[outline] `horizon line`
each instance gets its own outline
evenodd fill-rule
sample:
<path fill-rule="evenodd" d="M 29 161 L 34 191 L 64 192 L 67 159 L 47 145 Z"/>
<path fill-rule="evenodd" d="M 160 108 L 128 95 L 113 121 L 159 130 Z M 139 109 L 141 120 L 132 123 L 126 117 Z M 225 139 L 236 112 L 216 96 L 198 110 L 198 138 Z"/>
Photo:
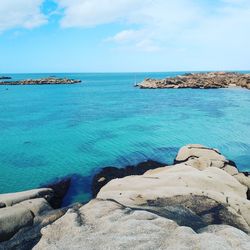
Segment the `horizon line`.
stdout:
<path fill-rule="evenodd" d="M 235 72 L 250 71 L 250 69 L 226 70 L 213 70 L 209 69 L 207 70 L 182 70 L 164 71 L 92 71 L 74 72 L 68 72 L 70 71 L 60 72 L 10 72 L 0 73 L 0 75 L 15 74 L 110 74 L 115 73 L 119 74 L 124 73 L 169 73 L 188 72 Z"/>

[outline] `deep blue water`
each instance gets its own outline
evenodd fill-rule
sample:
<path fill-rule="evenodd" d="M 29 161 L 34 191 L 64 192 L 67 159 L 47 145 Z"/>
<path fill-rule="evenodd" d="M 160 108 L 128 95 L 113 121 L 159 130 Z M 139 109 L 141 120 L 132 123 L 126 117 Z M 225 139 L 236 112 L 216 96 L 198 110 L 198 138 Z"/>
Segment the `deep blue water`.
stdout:
<path fill-rule="evenodd" d="M 183 89 L 142 90 L 133 87 L 135 80 L 140 81 L 148 77 L 160 78 L 180 74 L 176 73 L 86 73 L 82 74 L 10 74 L 14 79 L 38 78 L 53 75 L 60 77 L 64 76 L 83 80 L 82 84 L 68 85 L 19 86 L 0 86 L 0 193 L 19 191 L 37 187 L 52 180 L 68 175 L 73 175 L 74 184 L 66 203 L 74 201 L 83 201 L 89 199 L 90 176 L 100 168 L 107 165 L 122 166 L 134 164 L 147 159 L 153 159 L 171 164 L 180 146 L 190 143 L 198 143 L 217 148 L 230 159 L 235 161 L 241 170 L 250 171 L 250 91 L 243 89 L 219 89 L 215 90 Z"/>

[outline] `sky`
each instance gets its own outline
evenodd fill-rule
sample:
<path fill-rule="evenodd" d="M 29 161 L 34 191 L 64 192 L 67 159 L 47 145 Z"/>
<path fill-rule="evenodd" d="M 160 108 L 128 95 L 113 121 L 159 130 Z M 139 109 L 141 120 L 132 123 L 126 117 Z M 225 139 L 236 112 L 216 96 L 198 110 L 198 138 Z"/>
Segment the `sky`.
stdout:
<path fill-rule="evenodd" d="M 83 72 L 114 72 L 177 71 L 222 70 L 250 70 L 250 0 L 0 0 L 0 73 Z"/>

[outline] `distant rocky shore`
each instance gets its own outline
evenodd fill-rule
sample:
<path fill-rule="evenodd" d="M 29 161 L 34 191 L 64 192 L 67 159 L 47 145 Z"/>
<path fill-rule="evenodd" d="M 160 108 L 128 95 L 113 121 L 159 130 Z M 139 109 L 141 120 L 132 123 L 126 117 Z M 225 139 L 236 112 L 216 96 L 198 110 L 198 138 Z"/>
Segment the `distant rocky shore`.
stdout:
<path fill-rule="evenodd" d="M 49 78 L 34 79 L 30 79 L 15 81 L 0 81 L 0 85 L 37 85 L 54 84 L 71 84 L 80 83 L 81 81 L 82 80 L 78 80 L 65 78 L 47 77 Z"/>
<path fill-rule="evenodd" d="M 6 80 L 13 79 L 11 77 L 7 76 L 0 76 L 0 80 Z"/>
<path fill-rule="evenodd" d="M 144 89 L 170 88 L 187 88 L 204 89 L 221 88 L 240 87 L 250 89 L 250 74 L 245 74 L 229 72 L 210 72 L 208 73 L 189 73 L 182 75 L 177 76 L 163 79 L 146 79 L 142 82 L 135 85 L 137 87 Z"/>
<path fill-rule="evenodd" d="M 123 169 L 111 168 L 105 168 L 93 178 L 93 194 L 95 198 L 85 205 L 79 203 L 66 208 L 58 208 L 61 200 L 70 184 L 69 179 L 42 189 L 32 190 L 24 192 L 0 195 L 0 249 L 34 249 L 38 250 L 49 249 L 84 249 L 88 250 L 117 249 L 192 249 L 197 249 L 246 250 L 250 249 L 250 178 L 249 173 L 240 173 L 234 162 L 227 159 L 216 149 L 210 148 L 197 144 L 191 144 L 180 148 L 172 166 L 166 166 L 161 163 L 150 161 Z"/>

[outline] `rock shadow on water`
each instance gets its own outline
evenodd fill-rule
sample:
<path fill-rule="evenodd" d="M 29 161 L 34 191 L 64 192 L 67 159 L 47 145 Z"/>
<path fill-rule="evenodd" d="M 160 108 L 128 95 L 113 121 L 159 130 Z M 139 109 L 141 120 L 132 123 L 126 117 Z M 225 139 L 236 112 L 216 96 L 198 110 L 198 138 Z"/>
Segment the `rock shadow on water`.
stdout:
<path fill-rule="evenodd" d="M 75 202 L 76 198 L 77 197 L 84 194 L 84 198 L 79 202 L 85 203 L 88 202 L 91 198 L 91 187 L 93 175 L 85 176 L 78 174 L 72 174 L 71 176 L 70 174 L 71 180 L 71 184 L 68 191 L 63 200 L 62 205 L 63 206 L 67 206 Z"/>
<path fill-rule="evenodd" d="M 236 164 L 240 171 L 246 172 L 250 172 L 250 155 L 241 155 L 237 157 L 234 160 Z"/>
<path fill-rule="evenodd" d="M 76 200 L 79 202 L 84 203 L 88 202 L 91 198 L 91 187 L 93 175 L 85 176 L 83 176 L 79 174 L 77 174 L 73 173 L 63 177 L 58 177 L 40 185 L 40 187 L 48 187 L 53 189 L 56 193 L 56 198 L 53 202 L 54 207 L 58 208 L 59 207 L 65 207 L 73 204 Z M 84 194 L 85 195 L 85 199 L 80 200 L 75 198 Z"/>

